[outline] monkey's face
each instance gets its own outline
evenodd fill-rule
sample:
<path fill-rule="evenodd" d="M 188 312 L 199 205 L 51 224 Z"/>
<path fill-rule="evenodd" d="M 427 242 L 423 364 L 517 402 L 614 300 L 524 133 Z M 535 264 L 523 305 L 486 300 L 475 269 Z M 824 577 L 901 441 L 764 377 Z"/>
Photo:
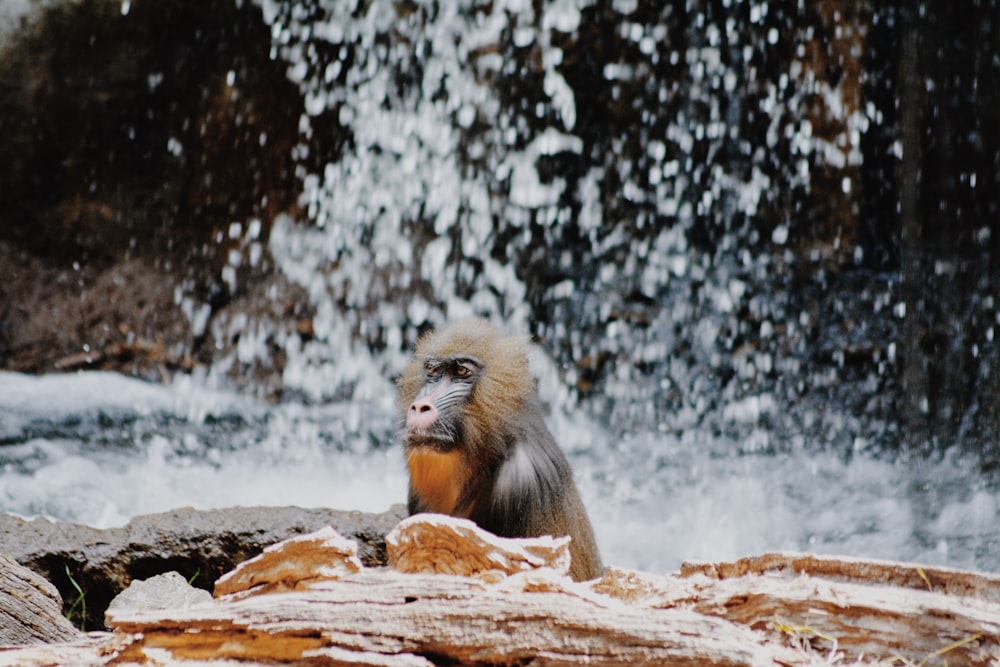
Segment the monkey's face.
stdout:
<path fill-rule="evenodd" d="M 483 371 L 483 364 L 476 359 L 466 356 L 428 356 L 424 361 L 422 369 L 422 384 L 413 401 L 406 410 L 405 425 L 405 442 L 407 447 L 427 446 L 443 451 L 449 451 L 459 446 L 463 441 L 462 426 L 462 414 Z"/>

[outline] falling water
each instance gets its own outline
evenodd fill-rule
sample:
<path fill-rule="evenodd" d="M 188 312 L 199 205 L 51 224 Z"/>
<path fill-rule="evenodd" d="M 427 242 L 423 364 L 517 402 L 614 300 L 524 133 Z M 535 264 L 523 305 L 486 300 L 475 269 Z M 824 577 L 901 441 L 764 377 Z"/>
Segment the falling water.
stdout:
<path fill-rule="evenodd" d="M 779 548 L 853 554 L 1000 570 L 997 492 L 973 448 L 947 443 L 930 454 L 896 415 L 908 298 L 883 239 L 873 187 L 895 192 L 893 182 L 875 182 L 867 146 L 887 144 L 886 160 L 903 150 L 893 136 L 894 101 L 875 94 L 863 66 L 889 49 L 871 34 L 904 14 L 863 4 L 854 15 L 788 8 L 769 2 L 673 3 L 653 8 L 636 1 L 527 3 L 342 2 L 257 0 L 271 35 L 271 59 L 284 63 L 303 100 L 296 154 L 304 215 L 241 222 L 219 280 L 236 293 L 240 277 L 265 251 L 285 278 L 304 289 L 315 312 L 310 333 L 234 318 L 207 319 L 208 306 L 191 293 L 179 297 L 194 326 L 231 352 L 167 386 L 151 386 L 111 374 L 35 377 L 5 374 L 0 385 L 0 500 L 6 510 L 106 526 L 179 505 L 301 504 L 380 511 L 405 498 L 406 480 L 397 444 L 393 381 L 417 335 L 429 326 L 470 314 L 485 315 L 538 342 L 533 360 L 552 430 L 568 453 L 608 562 L 651 570 L 673 570 L 683 559 L 721 559 Z M 284 400 L 272 404 L 235 390 L 229 379 L 234 367 L 268 363 L 280 348 Z M 992 334 L 982 336 L 979 360 L 993 359 Z M 310 168 L 319 145 L 330 158 Z M 982 301 L 980 314 L 996 319 L 992 304 Z"/>

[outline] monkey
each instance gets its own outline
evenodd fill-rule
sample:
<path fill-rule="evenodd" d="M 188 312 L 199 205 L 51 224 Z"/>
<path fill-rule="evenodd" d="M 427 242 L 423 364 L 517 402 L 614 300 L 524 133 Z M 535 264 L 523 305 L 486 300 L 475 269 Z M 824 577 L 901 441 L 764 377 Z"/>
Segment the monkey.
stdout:
<path fill-rule="evenodd" d="M 577 490 L 569 463 L 545 423 L 534 377 L 529 368 L 527 339 L 508 335 L 485 319 L 469 318 L 420 337 L 412 357 L 398 381 L 404 450 L 409 474 L 408 513 L 433 512 L 471 519 L 481 528 L 503 537 L 570 536 L 571 577 L 579 582 L 601 576 L 603 569 L 592 526 Z"/>

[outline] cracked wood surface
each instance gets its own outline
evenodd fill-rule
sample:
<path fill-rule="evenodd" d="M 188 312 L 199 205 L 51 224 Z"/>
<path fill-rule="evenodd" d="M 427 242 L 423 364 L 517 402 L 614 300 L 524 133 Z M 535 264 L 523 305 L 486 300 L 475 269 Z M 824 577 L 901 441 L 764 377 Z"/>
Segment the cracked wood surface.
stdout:
<path fill-rule="evenodd" d="M 994 575 L 881 561 L 785 553 L 766 554 L 731 562 L 685 564 L 677 574 L 657 575 L 609 567 L 602 579 L 578 584 L 568 577 L 565 539 L 506 540 L 484 532 L 467 521 L 423 514 L 403 521 L 388 537 L 390 568 L 363 568 L 357 558 L 356 544 L 327 529 L 274 545 L 218 581 L 215 601 L 171 609 L 116 607 L 107 616 L 115 632 L 71 644 L 0 649 L 0 665 L 54 663 L 92 665 L 154 665 L 317 664 L 417 665 L 458 664 L 651 665 L 655 664 L 770 665 L 828 665 L 832 663 L 1000 665 L 1000 579 Z"/>

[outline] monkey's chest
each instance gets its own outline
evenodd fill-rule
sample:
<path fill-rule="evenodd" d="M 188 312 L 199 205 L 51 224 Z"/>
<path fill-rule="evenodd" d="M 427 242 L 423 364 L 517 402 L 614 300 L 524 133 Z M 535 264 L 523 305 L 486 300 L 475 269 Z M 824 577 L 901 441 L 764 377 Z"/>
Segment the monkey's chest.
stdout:
<path fill-rule="evenodd" d="M 419 496 L 423 504 L 429 511 L 445 514 L 455 514 L 461 493 L 466 480 L 466 467 L 458 450 L 443 452 L 426 447 L 413 447 L 407 451 L 407 463 L 409 468 L 411 489 Z"/>

